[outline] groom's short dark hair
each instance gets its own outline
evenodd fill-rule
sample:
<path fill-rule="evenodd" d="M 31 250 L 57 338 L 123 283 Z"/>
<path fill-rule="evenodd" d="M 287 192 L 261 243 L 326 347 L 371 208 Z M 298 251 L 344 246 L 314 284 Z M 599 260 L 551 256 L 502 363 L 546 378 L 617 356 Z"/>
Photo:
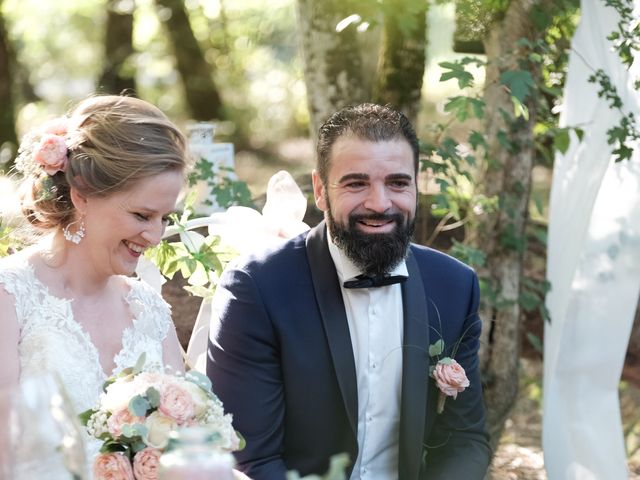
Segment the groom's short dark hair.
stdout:
<path fill-rule="evenodd" d="M 387 141 L 405 138 L 409 144 L 413 152 L 415 168 L 415 173 L 418 173 L 419 144 L 415 131 L 406 116 L 400 112 L 390 107 L 371 103 L 365 103 L 347 107 L 331 115 L 319 129 L 316 151 L 317 155 L 317 163 L 316 167 L 321 180 L 326 184 L 332 146 L 341 136 L 350 134 L 359 139 L 376 142 Z"/>

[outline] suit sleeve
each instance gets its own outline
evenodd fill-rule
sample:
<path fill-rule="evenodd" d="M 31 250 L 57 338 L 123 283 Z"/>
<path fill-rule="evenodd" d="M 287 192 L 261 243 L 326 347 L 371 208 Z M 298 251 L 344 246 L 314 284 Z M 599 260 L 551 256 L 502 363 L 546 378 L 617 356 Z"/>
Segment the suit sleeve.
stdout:
<path fill-rule="evenodd" d="M 245 271 L 229 268 L 222 277 L 213 300 L 207 363 L 207 375 L 212 380 L 213 390 L 223 403 L 226 411 L 232 413 L 234 426 L 246 440 L 246 447 L 241 451 L 235 453 L 238 468 L 255 480 L 269 479 L 277 480 L 286 478 L 286 468 L 282 459 L 283 445 L 284 394 L 277 337 L 255 282 Z"/>
<path fill-rule="evenodd" d="M 431 433 L 426 442 L 426 477 L 430 480 L 460 478 L 472 480 L 482 480 L 486 473 L 491 456 L 491 451 L 485 426 L 485 414 L 479 367 L 478 351 L 481 328 L 481 321 L 478 314 L 479 302 L 479 289 L 477 277 L 474 272 L 472 278 L 471 294 L 466 316 L 462 325 L 461 335 L 457 334 L 459 341 L 450 354 L 464 369 L 471 384 L 454 399 L 448 396 L 445 402 L 444 411 L 440 414 L 436 413 L 435 406 L 438 400 L 439 391 L 433 379 L 429 380 L 429 404 L 434 408 L 429 408 L 428 415 L 435 417 Z"/>

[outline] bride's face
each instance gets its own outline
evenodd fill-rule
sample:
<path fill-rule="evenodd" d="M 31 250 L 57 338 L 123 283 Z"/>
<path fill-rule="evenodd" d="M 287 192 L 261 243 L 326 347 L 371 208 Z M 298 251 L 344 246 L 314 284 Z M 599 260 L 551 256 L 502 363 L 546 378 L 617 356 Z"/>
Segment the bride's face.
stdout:
<path fill-rule="evenodd" d="M 92 197 L 87 199 L 85 218 L 86 235 L 79 246 L 86 248 L 92 264 L 96 271 L 104 275 L 130 275 L 134 273 L 139 259 L 146 248 L 158 244 L 164 232 L 169 214 L 173 212 L 183 183 L 183 177 L 180 171 L 168 171 L 140 181 L 128 190 L 115 193 L 106 197 Z"/>

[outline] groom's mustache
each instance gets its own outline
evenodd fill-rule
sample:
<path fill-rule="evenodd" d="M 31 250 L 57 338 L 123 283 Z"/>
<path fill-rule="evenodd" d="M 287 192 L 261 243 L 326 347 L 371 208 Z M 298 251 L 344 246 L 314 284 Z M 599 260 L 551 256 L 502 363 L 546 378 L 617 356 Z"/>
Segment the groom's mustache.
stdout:
<path fill-rule="evenodd" d="M 393 213 L 389 214 L 383 213 L 371 213 L 367 214 L 349 214 L 349 225 L 351 228 L 355 227 L 356 223 L 359 222 L 373 221 L 378 222 L 395 222 L 396 225 L 400 226 L 404 224 L 404 217 L 399 213 Z"/>

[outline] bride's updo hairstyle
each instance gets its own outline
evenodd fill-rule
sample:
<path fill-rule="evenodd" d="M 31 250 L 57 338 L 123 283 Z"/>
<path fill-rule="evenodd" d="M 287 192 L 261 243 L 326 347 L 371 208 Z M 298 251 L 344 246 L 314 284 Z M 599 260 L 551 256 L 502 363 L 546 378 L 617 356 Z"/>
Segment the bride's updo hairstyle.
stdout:
<path fill-rule="evenodd" d="M 155 106 L 145 101 L 133 97 L 119 96 L 93 96 L 81 102 L 68 116 L 51 121 L 25 136 L 21 144 L 15 167 L 24 174 L 22 205 L 23 212 L 31 225 L 42 231 L 64 228 L 74 221 L 74 208 L 70 195 L 70 186 L 86 196 L 105 196 L 131 188 L 136 182 L 167 171 L 186 172 L 188 160 L 185 138 L 175 125 Z"/>

